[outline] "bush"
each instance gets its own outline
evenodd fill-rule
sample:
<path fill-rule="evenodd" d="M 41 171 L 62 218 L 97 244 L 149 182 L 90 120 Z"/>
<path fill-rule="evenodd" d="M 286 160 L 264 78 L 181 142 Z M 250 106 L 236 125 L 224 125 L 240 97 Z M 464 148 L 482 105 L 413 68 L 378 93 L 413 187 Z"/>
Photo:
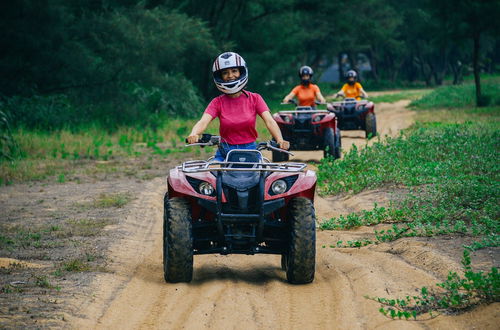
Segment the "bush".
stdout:
<path fill-rule="evenodd" d="M 413 101 L 410 105 L 421 109 L 434 108 L 454 108 L 471 107 L 475 106 L 475 85 L 471 84 L 465 84 L 467 85 L 453 86 L 444 86 L 437 88 L 432 92 L 423 96 L 422 98 Z M 486 105 L 496 106 L 500 105 L 500 84 L 496 83 L 487 83 L 482 85 L 482 106 L 488 106 Z"/>
<path fill-rule="evenodd" d="M 10 128 L 9 119 L 6 113 L 0 110 L 0 160 L 6 159 L 11 160 L 19 156 L 20 150 L 18 145 L 13 136 Z"/>

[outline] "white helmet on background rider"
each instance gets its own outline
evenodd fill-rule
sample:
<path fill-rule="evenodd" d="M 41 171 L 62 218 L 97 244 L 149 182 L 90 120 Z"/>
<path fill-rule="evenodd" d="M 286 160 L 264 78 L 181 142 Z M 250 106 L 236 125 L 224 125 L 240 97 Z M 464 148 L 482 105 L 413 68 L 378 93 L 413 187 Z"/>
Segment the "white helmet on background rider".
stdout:
<path fill-rule="evenodd" d="M 219 55 L 215 60 L 212 67 L 213 77 L 216 87 L 222 92 L 226 94 L 233 94 L 237 93 L 243 89 L 246 85 L 248 81 L 248 71 L 246 63 L 242 57 L 238 54 L 233 52 L 226 52 Z M 235 67 L 238 68 L 240 72 L 240 77 L 235 80 L 225 82 L 222 78 L 221 74 L 222 70 Z"/>
<path fill-rule="evenodd" d="M 346 81 L 348 84 L 353 85 L 357 80 L 357 75 L 356 71 L 352 70 L 349 70 L 345 75 Z M 349 78 L 353 78 L 352 80 Z"/>

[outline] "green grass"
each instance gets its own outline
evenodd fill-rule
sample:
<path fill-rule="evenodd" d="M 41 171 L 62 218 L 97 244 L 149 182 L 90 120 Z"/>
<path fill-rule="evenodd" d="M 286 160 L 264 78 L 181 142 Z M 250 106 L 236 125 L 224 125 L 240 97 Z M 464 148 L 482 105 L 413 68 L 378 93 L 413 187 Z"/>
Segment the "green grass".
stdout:
<path fill-rule="evenodd" d="M 198 158 L 207 158 L 215 152 L 214 148 L 190 148 L 184 147 L 186 138 L 197 119 L 177 119 L 166 122 L 160 123 L 157 129 L 134 127 L 122 127 L 112 132 L 108 132 L 98 125 L 83 126 L 78 129 L 72 130 L 65 129 L 52 132 L 26 130 L 21 128 L 13 131 L 12 135 L 21 151 L 15 159 L 0 159 L 0 185 L 6 185 L 20 182 L 45 180 L 53 176 L 55 182 L 63 183 L 71 180 L 71 174 L 78 168 L 90 164 L 94 164 L 93 169 L 100 169 L 104 171 L 119 171 L 113 163 L 133 158 L 137 159 L 168 158 L 182 153 L 193 152 Z M 257 121 L 257 129 L 260 141 L 269 140 L 271 136 L 260 117 Z M 218 121 L 214 120 L 209 126 L 207 133 L 218 134 Z M 132 176 L 136 173 L 128 173 Z"/>
<path fill-rule="evenodd" d="M 110 194 L 102 193 L 95 199 L 92 205 L 95 207 L 101 208 L 105 208 L 114 207 L 120 208 L 124 206 L 129 202 L 133 199 L 132 198 L 129 194 L 125 193 L 120 193 Z"/>
<path fill-rule="evenodd" d="M 26 249 L 29 248 L 54 248 L 64 246 L 64 239 L 75 237 L 87 237 L 99 235 L 106 226 L 116 223 L 114 220 L 98 218 L 96 219 L 71 219 L 62 224 L 56 225 L 22 226 L 14 226 L 10 227 L 5 224 L 0 225 L 0 250 Z"/>
<path fill-rule="evenodd" d="M 389 138 L 385 144 L 377 143 L 360 151 L 355 149 L 348 153 L 342 161 L 323 161 L 319 167 L 318 179 L 320 192 L 324 194 L 334 194 L 344 192 L 354 193 L 383 186 L 405 186 L 411 191 L 404 199 L 392 202 L 388 208 L 379 208 L 329 219 L 320 225 L 320 229 L 347 229 L 364 225 L 372 225 L 382 223 L 395 223 L 394 228 L 377 233 L 375 243 L 394 240 L 406 236 L 430 236 L 457 233 L 490 238 L 486 241 L 497 246 L 498 240 L 492 239 L 500 233 L 500 164 L 499 159 L 500 149 L 500 132 L 495 124 L 480 123 L 448 124 L 434 123 L 417 125 L 414 129 L 397 138 Z M 360 244 L 355 242 L 347 245 Z"/>
<path fill-rule="evenodd" d="M 388 94 L 368 97 L 370 101 L 377 103 L 385 102 L 386 103 L 393 103 L 397 102 L 401 100 L 417 100 L 433 91 L 429 89 L 424 89 L 416 91 L 414 90 L 410 91 L 406 91 Z"/>
<path fill-rule="evenodd" d="M 413 100 L 410 105 L 418 109 L 447 108 L 454 108 L 475 107 L 475 85 L 469 83 L 469 84 L 454 86 L 444 86 L 436 88 L 435 90 L 419 99 Z M 485 105 L 494 106 L 500 106 L 500 79 L 492 79 L 487 80 L 481 85 L 483 97 Z"/>
<path fill-rule="evenodd" d="M 66 225 L 59 231 L 53 236 L 60 238 L 77 236 L 88 237 L 93 236 L 100 235 L 102 230 L 107 226 L 116 223 L 116 222 L 109 219 L 103 219 L 99 218 L 97 219 L 71 219 L 67 221 Z"/>
<path fill-rule="evenodd" d="M 80 259 L 72 259 L 70 260 L 62 263 L 60 269 L 61 269 L 67 272 L 81 272 L 90 271 L 92 268 L 88 263 L 86 260 Z"/>
<path fill-rule="evenodd" d="M 445 282 L 437 284 L 442 289 L 436 291 L 422 288 L 419 294 L 401 299 L 371 298 L 382 304 L 380 312 L 391 318 L 415 318 L 423 314 L 459 312 L 478 304 L 500 301 L 500 279 L 497 268 L 492 268 L 490 273 L 474 272 L 470 265 L 469 251 L 500 246 L 500 105 L 478 108 L 471 106 L 474 102 L 469 85 L 443 87 L 423 96 L 420 103 L 414 102 L 418 123 L 398 136 L 374 143 L 362 150 L 354 148 L 340 161 L 323 160 L 319 166 L 318 183 L 320 193 L 328 195 L 346 193 L 354 194 L 366 189 L 389 187 L 403 188 L 409 193 L 401 195 L 385 207 L 376 206 L 371 210 L 366 210 L 328 219 L 320 224 L 322 230 L 342 230 L 371 225 L 382 224 L 375 232 L 374 238 L 332 243 L 330 248 L 360 248 L 370 245 L 393 241 L 403 237 L 447 235 L 474 237 L 473 243 L 464 247 L 464 276 L 451 272 Z M 486 95 L 498 94 L 498 86 L 486 85 Z M 448 103 L 450 97 L 463 97 L 452 103 Z M 497 95 L 489 99 L 495 104 Z M 446 109 L 448 104 L 452 104 L 453 108 Z"/>
<path fill-rule="evenodd" d="M 389 184 L 412 186 L 442 182 L 447 179 L 459 178 L 470 175 L 488 177 L 498 170 L 498 157 L 500 133 L 496 124 L 492 123 L 475 124 L 470 122 L 462 124 L 448 124 L 436 123 L 418 124 L 411 130 L 396 138 L 388 138 L 384 143 L 378 142 L 371 146 L 361 150 L 354 147 L 347 153 L 342 161 L 334 162 L 327 160 L 323 160 L 319 167 L 318 179 L 320 192 L 324 194 L 332 194 L 342 192 L 351 192 L 356 193 L 368 188 L 374 188 Z"/>

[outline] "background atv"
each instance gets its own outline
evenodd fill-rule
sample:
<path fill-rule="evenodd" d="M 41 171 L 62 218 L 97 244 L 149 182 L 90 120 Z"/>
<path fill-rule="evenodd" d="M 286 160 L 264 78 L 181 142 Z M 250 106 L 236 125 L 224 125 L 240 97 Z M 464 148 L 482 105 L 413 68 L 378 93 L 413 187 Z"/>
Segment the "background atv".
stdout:
<path fill-rule="evenodd" d="M 340 131 L 337 127 L 337 120 L 335 115 L 325 110 L 316 110 L 311 107 L 297 106 L 294 110 L 280 111 L 273 116 L 279 126 L 284 139 L 290 142 L 290 150 L 324 150 L 324 157 L 330 156 L 336 159 L 341 158 L 341 138 Z M 272 157 L 272 161 L 288 161 L 288 154 L 273 152 Z M 296 104 L 293 100 L 289 103 Z"/>
<path fill-rule="evenodd" d="M 365 130 L 365 138 L 371 138 L 377 136 L 376 119 L 374 111 L 374 103 L 366 100 L 357 100 L 354 98 L 347 98 L 339 102 L 334 102 L 327 104 L 327 109 L 335 114 L 338 119 L 338 126 L 340 130 Z"/>
<path fill-rule="evenodd" d="M 261 155 L 260 149 L 279 151 L 271 142 L 258 144 L 259 150 L 230 150 L 224 162 L 188 161 L 170 171 L 167 182 L 168 191 L 164 199 L 163 254 L 164 262 L 164 277 L 167 282 L 190 282 L 193 274 L 193 254 L 228 254 L 232 253 L 253 255 L 257 253 L 278 254 L 282 255 L 282 267 L 286 272 L 287 280 L 291 283 L 303 284 L 313 282 L 315 270 L 315 214 L 313 205 L 316 180 L 314 171 L 305 170 L 306 165 L 301 163 L 271 163 Z M 206 146 L 219 144 L 221 138 L 204 134 L 202 140 L 194 145 Z"/>

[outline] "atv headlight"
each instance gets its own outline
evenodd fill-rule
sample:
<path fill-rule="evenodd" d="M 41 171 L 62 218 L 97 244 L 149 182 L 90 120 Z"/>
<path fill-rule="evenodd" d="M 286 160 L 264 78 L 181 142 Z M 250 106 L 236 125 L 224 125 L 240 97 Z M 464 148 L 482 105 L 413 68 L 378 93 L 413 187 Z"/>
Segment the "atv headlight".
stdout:
<path fill-rule="evenodd" d="M 288 116 L 282 116 L 283 121 L 287 123 L 290 123 L 291 122 L 291 118 Z"/>
<path fill-rule="evenodd" d="M 198 188 L 201 194 L 209 196 L 213 194 L 214 192 L 214 188 L 210 183 L 206 182 L 201 182 Z"/>
<path fill-rule="evenodd" d="M 313 118 L 313 122 L 318 122 L 322 120 L 323 118 L 323 116 L 319 115 Z"/>
<path fill-rule="evenodd" d="M 287 185 L 285 181 L 280 179 L 272 183 L 271 188 L 274 194 L 279 195 L 277 194 L 281 194 L 285 192 L 287 188 Z"/>

